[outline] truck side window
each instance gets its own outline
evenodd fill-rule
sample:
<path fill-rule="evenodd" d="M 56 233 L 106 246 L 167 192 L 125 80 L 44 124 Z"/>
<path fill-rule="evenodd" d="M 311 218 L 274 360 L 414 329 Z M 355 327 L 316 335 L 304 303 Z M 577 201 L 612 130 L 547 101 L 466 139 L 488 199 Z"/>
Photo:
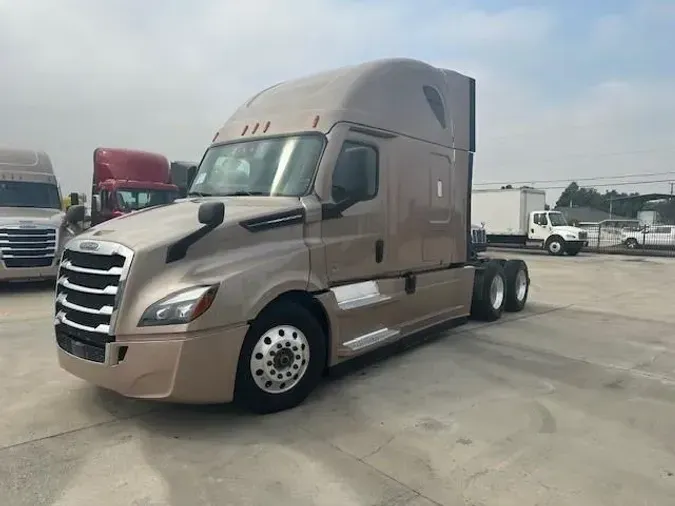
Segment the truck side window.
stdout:
<path fill-rule="evenodd" d="M 543 213 L 538 213 L 534 215 L 534 220 L 535 224 L 537 224 L 541 226 L 545 226 L 548 225 L 548 221 L 546 215 Z"/>
<path fill-rule="evenodd" d="M 101 209 L 111 210 L 110 199 L 110 192 L 106 190 L 102 190 L 100 193 L 100 205 Z"/>
<path fill-rule="evenodd" d="M 377 196 L 379 181 L 378 152 L 373 146 L 347 141 L 343 145 L 335 167 L 332 178 L 331 196 L 334 202 L 339 202 L 349 197 L 356 198 L 360 201 L 367 201 Z"/>
<path fill-rule="evenodd" d="M 423 88 L 423 92 L 427 101 L 427 102 L 436 118 L 443 129 L 447 129 L 446 114 L 440 93 L 432 86 L 425 85 Z"/>

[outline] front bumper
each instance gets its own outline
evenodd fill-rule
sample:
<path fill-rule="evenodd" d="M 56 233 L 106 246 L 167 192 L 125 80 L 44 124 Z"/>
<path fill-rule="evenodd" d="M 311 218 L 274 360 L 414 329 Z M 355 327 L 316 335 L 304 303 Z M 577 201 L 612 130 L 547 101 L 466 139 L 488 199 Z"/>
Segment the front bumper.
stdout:
<path fill-rule="evenodd" d="M 199 332 L 178 338 L 174 335 L 158 336 L 154 335 L 134 336 L 107 344 L 103 363 L 79 357 L 87 356 L 81 348 L 57 345 L 59 365 L 73 375 L 127 397 L 196 404 L 205 404 L 230 402 L 233 398 L 238 359 L 248 325 L 242 325 L 236 327 Z"/>
<path fill-rule="evenodd" d="M 58 272 L 58 260 L 48 267 L 34 267 L 12 268 L 7 268 L 1 258 L 0 261 L 0 282 L 5 281 L 35 281 L 49 279 L 55 279 Z"/>

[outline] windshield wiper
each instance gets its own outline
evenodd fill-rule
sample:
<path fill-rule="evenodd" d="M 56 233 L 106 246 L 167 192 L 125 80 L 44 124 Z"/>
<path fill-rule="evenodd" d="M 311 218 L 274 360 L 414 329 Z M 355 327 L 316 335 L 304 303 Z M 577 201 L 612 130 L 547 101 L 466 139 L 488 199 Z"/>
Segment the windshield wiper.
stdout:
<path fill-rule="evenodd" d="M 210 193 L 200 192 L 193 192 L 195 191 L 188 193 L 188 197 L 196 196 L 201 197 L 210 197 L 214 195 Z"/>
<path fill-rule="evenodd" d="M 235 191 L 237 192 L 232 192 L 220 194 L 220 195 L 225 196 L 265 196 L 269 195 L 269 193 L 260 191 Z"/>

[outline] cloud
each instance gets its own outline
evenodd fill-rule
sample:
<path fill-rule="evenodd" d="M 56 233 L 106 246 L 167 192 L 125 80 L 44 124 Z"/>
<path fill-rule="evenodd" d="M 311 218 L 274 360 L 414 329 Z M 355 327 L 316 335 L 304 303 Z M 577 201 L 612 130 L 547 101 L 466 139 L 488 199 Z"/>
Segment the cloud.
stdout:
<path fill-rule="evenodd" d="M 241 101 L 272 83 L 328 68 L 386 56 L 411 56 L 474 75 L 478 81 L 479 138 L 476 174 L 477 181 L 532 180 L 668 170 L 672 153 L 663 150 L 675 132 L 674 117 L 673 75 L 650 78 L 625 67 L 618 44 L 625 32 L 623 13 L 604 13 L 591 23 L 589 31 L 567 38 L 558 10 L 543 8 L 480 9 L 462 2 L 378 0 L 253 0 L 249 2 L 205 0 L 120 0 L 113 2 L 98 0 L 0 0 L 0 143 L 46 149 L 53 158 L 65 190 L 87 191 L 91 175 L 91 157 L 94 147 L 111 145 L 161 151 L 173 159 L 198 159 L 214 133 Z M 630 26 L 653 24 L 654 5 Z M 655 148 L 646 154 L 604 156 L 598 154 Z"/>

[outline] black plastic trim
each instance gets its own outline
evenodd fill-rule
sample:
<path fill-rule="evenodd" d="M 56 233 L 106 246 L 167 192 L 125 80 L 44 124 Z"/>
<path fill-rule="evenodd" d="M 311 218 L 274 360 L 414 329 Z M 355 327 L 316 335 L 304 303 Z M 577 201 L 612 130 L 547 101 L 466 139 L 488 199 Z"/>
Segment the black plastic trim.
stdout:
<path fill-rule="evenodd" d="M 474 252 L 472 238 L 472 216 L 471 212 L 472 204 L 472 190 L 473 168 L 474 154 L 470 152 L 468 154 L 468 178 L 467 176 L 468 184 L 467 192 L 466 215 L 466 249 L 467 247 L 466 257 L 467 261 L 472 258 Z"/>
<path fill-rule="evenodd" d="M 471 79 L 469 86 L 470 99 L 469 120 L 470 124 L 469 125 L 470 130 L 469 137 L 469 151 L 475 154 L 476 148 L 476 83 L 475 79 Z"/>
<path fill-rule="evenodd" d="M 409 273 L 404 277 L 405 281 L 405 290 L 406 294 L 414 294 L 416 291 L 416 287 L 417 279 L 415 275 L 411 273 Z"/>
<path fill-rule="evenodd" d="M 305 219 L 305 209 L 301 207 L 295 209 L 266 215 L 242 221 L 238 224 L 250 232 L 259 232 L 282 227 L 300 224 L 304 223 Z"/>
<path fill-rule="evenodd" d="M 200 240 L 216 228 L 209 225 L 202 227 L 177 241 L 169 246 L 167 250 L 165 262 L 167 264 L 183 259 L 186 255 L 189 248 Z"/>

